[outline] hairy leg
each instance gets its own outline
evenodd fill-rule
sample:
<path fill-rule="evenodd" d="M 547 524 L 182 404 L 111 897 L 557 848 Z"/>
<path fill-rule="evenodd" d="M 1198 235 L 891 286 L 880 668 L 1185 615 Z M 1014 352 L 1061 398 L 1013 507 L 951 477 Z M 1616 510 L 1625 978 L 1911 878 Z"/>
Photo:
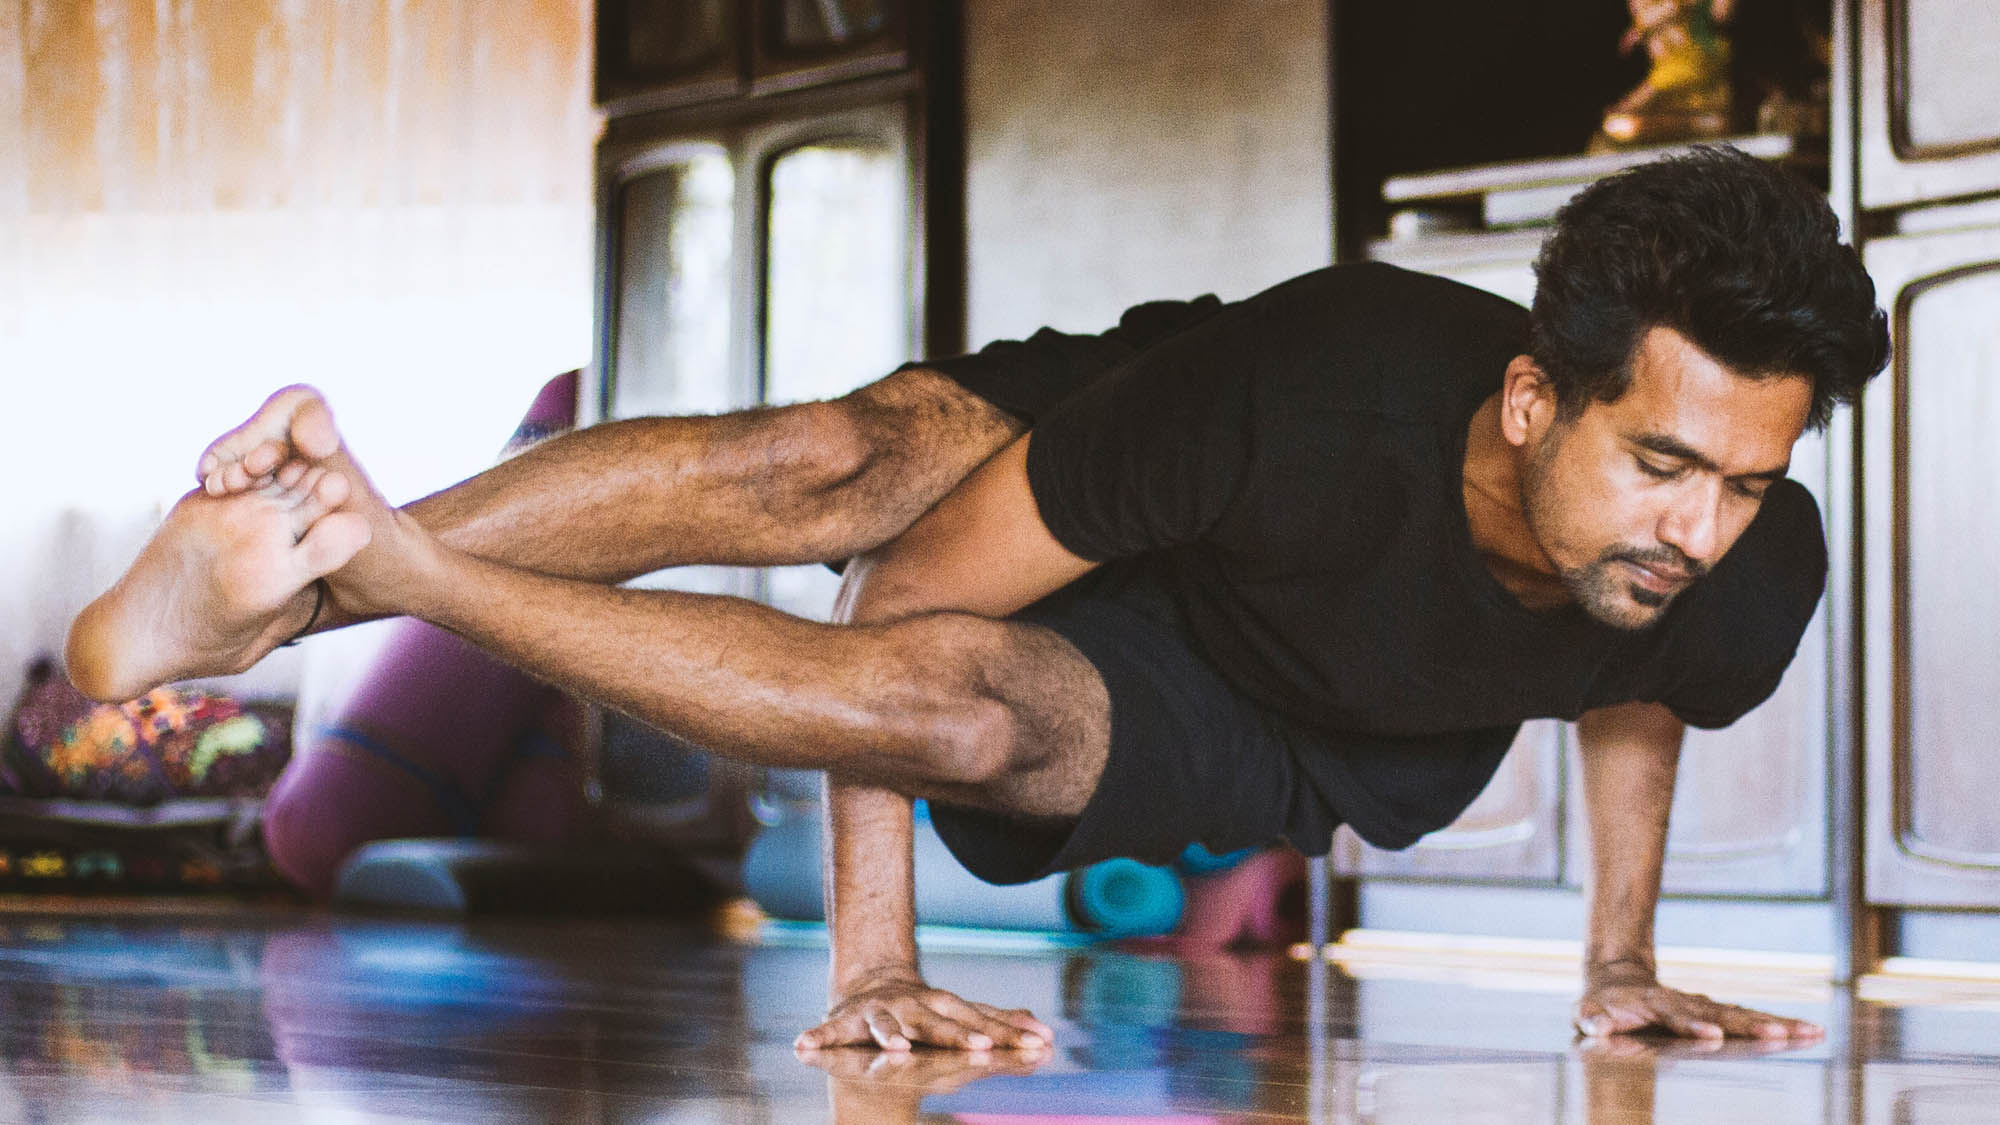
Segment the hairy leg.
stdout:
<path fill-rule="evenodd" d="M 597 581 L 620 581 L 664 567 L 693 564 L 780 565 L 843 560 L 891 539 L 1023 429 L 1022 423 L 936 372 L 911 368 L 838 399 L 705 417 L 634 419 L 610 422 L 555 438 L 458 485 L 412 503 L 407 509 L 423 527 L 457 550 L 547 574 Z M 269 473 L 324 459 L 339 446 L 329 412 L 311 387 L 288 387 L 274 394 L 252 418 L 208 447 L 198 473 L 212 494 L 239 491 L 252 472 Z"/>
<path fill-rule="evenodd" d="M 844 559 L 894 537 L 1021 430 L 1020 422 L 936 373 L 913 368 L 837 400 L 712 417 L 620 421 L 551 439 L 475 478 L 408 506 L 409 517 L 444 543 L 480 557 L 551 575 L 612 583 L 667 566 L 700 563 L 767 565 Z M 83 675 L 102 695 L 144 690 L 166 679 L 247 669 L 310 618 L 317 630 L 364 619 L 338 604 L 321 605 L 309 584 L 323 573 L 257 553 L 223 552 L 227 531 L 214 516 L 171 518 L 124 578 L 72 627 L 72 676 Z M 308 387 L 291 387 L 274 394 L 249 421 L 212 445 L 201 458 L 202 488 L 182 505 L 212 513 L 269 482 L 285 488 L 349 461 L 326 403 Z M 380 525 L 380 497 L 360 486 L 335 504 L 339 526 L 358 533 L 364 510 Z M 189 620 L 212 620 L 228 627 L 185 636 Z M 348 546 L 345 534 L 319 537 Z"/>

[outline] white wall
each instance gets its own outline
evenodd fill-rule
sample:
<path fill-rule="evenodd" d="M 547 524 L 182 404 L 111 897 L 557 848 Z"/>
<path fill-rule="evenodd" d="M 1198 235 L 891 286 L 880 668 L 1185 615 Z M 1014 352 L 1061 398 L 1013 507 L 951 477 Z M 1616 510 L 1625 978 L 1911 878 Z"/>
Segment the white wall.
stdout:
<path fill-rule="evenodd" d="M 1331 259 L 1327 41 L 1324 0 L 968 0 L 965 11 L 968 210 L 968 343 L 1023 335 L 1044 324 L 1075 331 L 1107 327 L 1125 307 L 1145 300 L 1213 292 L 1232 300 L 1326 263 Z"/>
<path fill-rule="evenodd" d="M 591 0 L 365 0 L 336 4 L 267 0 L 6 0 L 0 3 L 0 535 L 0 706 L 12 698 L 27 659 L 59 648 L 70 615 L 123 568 L 166 503 L 192 485 L 192 463 L 206 442 L 288 381 L 315 381 L 328 391 L 357 451 L 393 500 L 424 494 L 487 465 L 542 381 L 588 360 L 591 328 L 592 150 L 598 121 L 589 101 Z M 296 652 L 265 667 L 248 689 L 284 694 L 296 675 Z"/>

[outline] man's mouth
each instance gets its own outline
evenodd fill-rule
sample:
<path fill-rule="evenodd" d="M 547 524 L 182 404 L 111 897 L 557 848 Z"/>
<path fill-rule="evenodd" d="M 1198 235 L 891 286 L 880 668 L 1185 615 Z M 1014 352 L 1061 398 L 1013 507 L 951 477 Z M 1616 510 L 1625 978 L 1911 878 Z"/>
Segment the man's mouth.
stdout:
<path fill-rule="evenodd" d="M 1626 565 L 1640 586 L 1654 593 L 1661 594 L 1673 593 L 1691 582 L 1694 576 L 1687 571 L 1651 566 L 1627 559 L 1621 559 L 1620 562 Z"/>

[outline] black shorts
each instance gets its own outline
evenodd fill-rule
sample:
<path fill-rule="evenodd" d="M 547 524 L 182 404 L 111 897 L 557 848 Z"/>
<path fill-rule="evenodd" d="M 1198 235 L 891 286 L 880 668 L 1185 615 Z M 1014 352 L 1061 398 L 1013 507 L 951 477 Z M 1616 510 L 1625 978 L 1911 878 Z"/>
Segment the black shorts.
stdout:
<path fill-rule="evenodd" d="M 1323 740 L 1245 697 L 1198 655 L 1169 594 L 1145 575 L 1143 565 L 1128 563 L 1109 566 L 1016 615 L 1014 619 L 1047 627 L 1070 642 L 1102 675 L 1111 703 L 1110 747 L 1102 778 L 1082 814 L 1073 821 L 1034 821 L 932 802 L 932 820 L 943 841 L 971 872 L 990 883 L 1021 883 L 1118 855 L 1161 864 L 1176 858 L 1190 843 L 1200 842 L 1217 854 L 1287 840 L 1308 854 L 1324 854 L 1341 817 L 1299 764 L 1299 756 L 1318 751 Z"/>
<path fill-rule="evenodd" d="M 1073 820 L 1036 820 L 932 802 L 932 824 L 965 868 L 989 883 L 1017 884 L 1118 856 L 1165 864 L 1196 841 L 1218 854 L 1253 846 L 1288 843 L 1307 856 L 1327 853 L 1334 828 L 1350 822 L 1365 840 L 1396 849 L 1452 822 L 1488 783 L 1515 737 L 1516 726 L 1441 735 L 1399 736 L 1332 734 L 1295 721 L 1248 698 L 1199 655 L 1170 594 L 1147 575 L 1141 562 L 1109 565 L 1013 617 L 1054 630 L 1076 648 L 1101 674 L 1110 700 L 1110 745 L 1103 775 L 1082 813 Z"/>

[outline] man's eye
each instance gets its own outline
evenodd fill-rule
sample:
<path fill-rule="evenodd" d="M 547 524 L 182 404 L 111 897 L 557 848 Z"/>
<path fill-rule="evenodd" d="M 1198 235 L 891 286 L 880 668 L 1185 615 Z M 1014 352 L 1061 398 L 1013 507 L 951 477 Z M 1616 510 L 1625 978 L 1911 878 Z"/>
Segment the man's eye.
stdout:
<path fill-rule="evenodd" d="M 1762 500 L 1770 486 L 1770 482 L 1736 482 L 1731 487 L 1740 495 L 1753 500 Z"/>
<path fill-rule="evenodd" d="M 1681 474 L 1681 469 L 1677 467 L 1662 467 L 1641 458 L 1635 460 L 1642 472 L 1651 477 L 1664 480 L 1675 478 Z"/>

